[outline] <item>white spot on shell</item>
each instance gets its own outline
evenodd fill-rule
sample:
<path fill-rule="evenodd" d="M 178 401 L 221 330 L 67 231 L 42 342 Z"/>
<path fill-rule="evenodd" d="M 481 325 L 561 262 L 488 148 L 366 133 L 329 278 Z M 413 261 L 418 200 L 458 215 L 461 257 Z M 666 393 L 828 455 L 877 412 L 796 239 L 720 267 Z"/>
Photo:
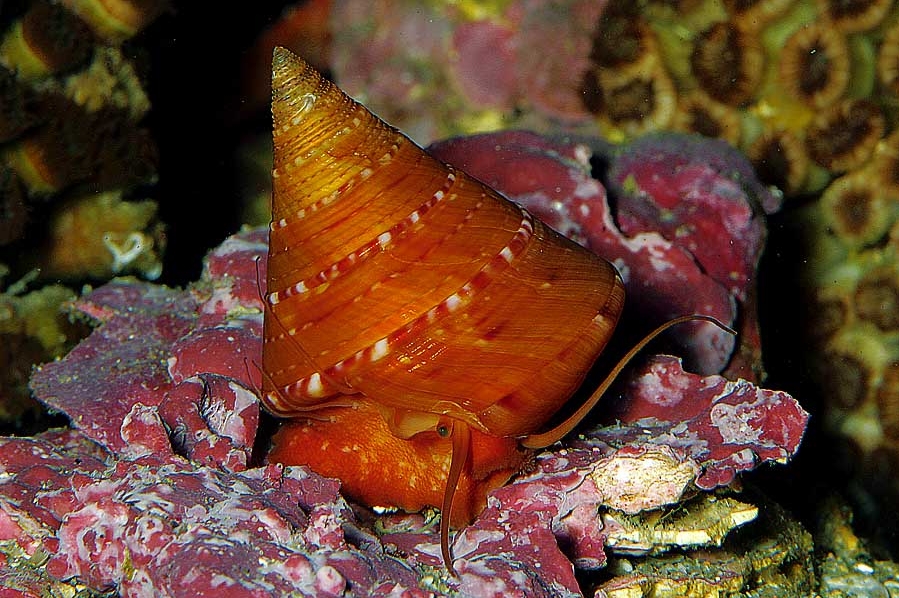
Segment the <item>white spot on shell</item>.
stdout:
<path fill-rule="evenodd" d="M 309 377 L 307 386 L 308 394 L 312 396 L 316 396 L 322 393 L 323 389 L 320 374 L 316 372 Z"/>
<path fill-rule="evenodd" d="M 387 355 L 389 348 L 389 343 L 387 338 L 382 338 L 376 342 L 373 346 L 371 361 L 377 361 Z"/>
<path fill-rule="evenodd" d="M 445 302 L 448 310 L 451 312 L 458 308 L 461 303 L 461 298 L 456 292 L 447 298 Z"/>

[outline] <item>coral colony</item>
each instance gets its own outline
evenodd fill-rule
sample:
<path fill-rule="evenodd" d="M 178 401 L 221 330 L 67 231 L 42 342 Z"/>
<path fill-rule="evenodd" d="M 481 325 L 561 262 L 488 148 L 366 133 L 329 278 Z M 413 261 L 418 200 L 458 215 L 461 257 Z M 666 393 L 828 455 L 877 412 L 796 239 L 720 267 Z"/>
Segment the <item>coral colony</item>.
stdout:
<path fill-rule="evenodd" d="M 151 105 L 134 64 L 124 54 L 120 45 L 141 31 L 161 13 L 167 3 L 159 0 L 140 2 L 98 2 L 94 0 L 68 0 L 61 2 L 33 0 L 0 12 L 0 141 L 4 144 L 0 159 L 1 204 L 7 217 L 0 224 L 0 246 L 24 238 L 28 218 L 51 212 L 51 240 L 40 247 L 39 264 L 46 278 L 107 278 L 124 271 L 141 273 L 152 277 L 159 274 L 162 228 L 155 220 L 156 205 L 154 201 L 122 202 L 135 187 L 152 182 L 156 175 L 156 151 L 147 129 L 140 124 Z"/>
<path fill-rule="evenodd" d="M 720 545 L 729 530 L 757 519 L 758 508 L 733 495 L 716 495 L 742 473 L 766 462 L 784 462 L 796 453 L 808 416 L 786 393 L 760 389 L 751 382 L 685 372 L 678 358 L 657 355 L 626 375 L 617 391 L 601 401 L 597 423 L 539 455 L 531 468 L 489 496 L 486 510 L 454 542 L 456 579 L 442 567 L 435 520 L 426 514 L 377 513 L 350 505 L 340 493 L 340 481 L 325 479 L 306 468 L 260 463 L 259 401 L 262 310 L 258 285 L 267 249 L 265 230 L 248 230 L 231 237 L 209 254 L 201 279 L 183 291 L 128 279 L 116 280 L 79 298 L 74 307 L 97 322 L 92 334 L 61 360 L 39 367 L 30 383 L 39 400 L 69 416 L 72 427 L 27 438 L 0 438 L 0 586 L 12 596 L 39 596 L 43 588 L 115 591 L 122 596 L 193 596 L 226 591 L 229 596 L 283 595 L 430 596 L 458 592 L 474 596 L 516 595 L 547 596 L 581 595 L 575 571 L 605 568 L 611 555 L 660 554 L 672 549 Z M 538 179 L 505 191 L 543 213 L 568 218 L 591 248 L 620 244 L 613 257 L 634 295 L 663 271 L 672 274 L 671 285 L 659 284 L 657 293 L 682 294 L 683 287 L 696 285 L 699 305 L 717 305 L 728 322 L 736 310 L 755 327 L 751 300 L 755 265 L 764 236 L 756 184 L 736 155 L 724 154 L 719 165 L 706 159 L 720 149 L 713 143 L 667 136 L 625 148 L 612 160 L 612 172 L 633 198 L 618 205 L 633 232 L 625 234 L 610 223 L 604 189 L 588 176 L 588 148 L 529 135 L 501 135 L 454 142 L 436 150 L 448 160 L 455 146 L 481 178 L 500 187 L 517 179 L 522 163 L 497 157 L 530 161 Z M 713 230 L 726 218 L 740 223 L 735 236 L 714 235 L 715 248 L 699 247 L 652 224 L 662 205 L 678 213 L 676 229 Z M 721 563 L 720 568 L 691 578 L 704 588 L 739 587 L 755 572 Z M 738 340 L 742 372 L 758 372 L 756 336 L 744 333 Z M 722 343 L 710 351 L 695 347 L 689 354 L 703 368 L 720 368 L 729 348 Z M 653 195 L 658 178 L 703 209 L 678 208 Z M 724 256 L 725 281 L 695 269 L 703 251 Z M 654 583 L 649 576 L 618 572 L 598 592 Z M 673 172 L 639 156 L 683 153 L 684 167 Z"/>
<path fill-rule="evenodd" d="M 76 295 L 59 284 L 109 279 L 118 274 L 135 274 L 151 279 L 160 275 L 165 242 L 164 227 L 157 217 L 157 201 L 145 197 L 146 186 L 156 180 L 156 147 L 143 120 L 152 106 L 140 77 L 139 42 L 132 40 L 164 10 L 166 1 L 26 0 L 0 3 L 0 294 L 0 360 L 5 366 L 0 373 L 0 424 L 17 428 L 39 409 L 27 390 L 27 375 L 33 364 L 59 357 L 79 338 L 79 328 L 60 316 L 60 305 Z"/>

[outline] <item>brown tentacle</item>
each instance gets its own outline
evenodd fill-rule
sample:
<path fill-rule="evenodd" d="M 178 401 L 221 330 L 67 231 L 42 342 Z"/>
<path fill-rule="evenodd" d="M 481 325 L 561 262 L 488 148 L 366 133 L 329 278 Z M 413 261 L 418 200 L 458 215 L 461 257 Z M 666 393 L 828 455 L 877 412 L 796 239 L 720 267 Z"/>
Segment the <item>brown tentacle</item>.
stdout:
<path fill-rule="evenodd" d="M 452 437 L 452 458 L 441 509 L 440 535 L 442 556 L 446 567 L 452 576 L 459 577 L 453 566 L 453 558 L 449 538 L 449 530 L 453 504 L 459 480 L 470 455 L 470 446 L 471 434 L 469 426 L 463 422 L 455 421 L 449 432 Z"/>
<path fill-rule="evenodd" d="M 695 314 L 675 318 L 660 325 L 649 333 L 622 357 L 591 396 L 570 416 L 552 429 L 539 433 L 526 436 L 520 439 L 521 446 L 531 449 L 539 449 L 544 448 L 558 441 L 572 431 L 587 415 L 595 406 L 625 367 L 646 345 L 671 327 L 690 321 L 708 321 L 736 337 L 737 332 L 711 316 Z"/>

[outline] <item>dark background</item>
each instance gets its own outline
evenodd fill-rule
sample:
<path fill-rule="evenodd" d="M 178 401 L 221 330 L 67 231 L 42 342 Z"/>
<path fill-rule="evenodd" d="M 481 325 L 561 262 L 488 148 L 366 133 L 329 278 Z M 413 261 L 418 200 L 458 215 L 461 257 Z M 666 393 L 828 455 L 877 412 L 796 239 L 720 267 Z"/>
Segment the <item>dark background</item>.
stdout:
<path fill-rule="evenodd" d="M 237 174 L 233 152 L 243 140 L 270 127 L 269 113 L 264 106 L 247 112 L 242 69 L 249 50 L 262 31 L 279 17 L 287 1 L 226 2 L 181 2 L 160 18 L 135 40 L 134 49 L 145 54 L 148 91 L 153 107 L 145 122 L 151 128 L 159 150 L 159 181 L 152 194 L 160 203 L 160 218 L 167 224 L 168 244 L 161 283 L 182 285 L 198 277 L 203 254 L 241 226 Z"/>

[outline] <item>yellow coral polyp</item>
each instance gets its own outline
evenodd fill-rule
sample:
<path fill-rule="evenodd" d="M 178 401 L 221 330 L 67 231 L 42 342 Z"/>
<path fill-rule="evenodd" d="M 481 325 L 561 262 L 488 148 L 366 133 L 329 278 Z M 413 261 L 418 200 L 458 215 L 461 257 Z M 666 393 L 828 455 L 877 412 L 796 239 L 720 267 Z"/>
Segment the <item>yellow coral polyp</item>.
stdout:
<path fill-rule="evenodd" d="M 862 173 L 852 173 L 834 181 L 824 192 L 819 203 L 824 221 L 837 238 L 849 247 L 858 248 L 875 243 L 885 236 L 895 219 L 896 205 L 899 198 L 887 194 L 884 189 Z"/>
<path fill-rule="evenodd" d="M 893 196 L 899 197 L 899 131 L 895 131 L 877 144 L 871 161 L 864 169 L 866 176 L 870 177 L 883 187 L 884 191 Z"/>
<path fill-rule="evenodd" d="M 110 107 L 127 111 L 130 117 L 136 121 L 144 117 L 150 110 L 150 101 L 133 66 L 122 54 L 120 49 L 112 47 L 95 48 L 93 60 L 86 68 L 65 78 L 63 84 L 67 97 L 89 112 L 95 112 Z"/>
<path fill-rule="evenodd" d="M 892 7 L 892 0 L 870 0 L 866 2 L 856 0 L 849 2 L 842 0 L 816 0 L 820 12 L 838 28 L 846 32 L 860 32 L 870 30 L 878 26 L 883 20 Z"/>
<path fill-rule="evenodd" d="M 0 333 L 15 333 L 24 334 L 38 340 L 45 352 L 50 355 L 59 355 L 70 340 L 64 323 L 65 319 L 60 310 L 60 306 L 77 298 L 77 294 L 73 290 L 61 285 L 49 285 L 33 291 L 16 295 L 8 291 L 0 295 Z"/>
<path fill-rule="evenodd" d="M 844 172 L 860 167 L 871 157 L 885 130 L 885 118 L 879 106 L 870 100 L 847 100 L 829 108 L 813 120 L 807 131 L 806 144 L 810 157 L 820 165 L 834 172 Z"/>
<path fill-rule="evenodd" d="M 730 21 L 715 24 L 697 37 L 691 57 L 692 72 L 698 85 L 711 97 L 723 103 L 735 106 L 742 106 L 750 102 L 761 82 L 765 60 L 758 38 L 755 34 L 736 22 Z"/>
<path fill-rule="evenodd" d="M 870 324 L 861 323 L 843 329 L 829 341 L 825 350 L 827 362 L 832 369 L 828 378 L 831 382 L 832 396 L 838 409 L 855 409 L 865 404 L 869 404 L 874 395 L 874 390 L 880 385 L 885 367 L 890 360 L 890 351 L 881 336 Z"/>
<path fill-rule="evenodd" d="M 779 84 L 793 97 L 816 108 L 824 107 L 832 104 L 846 92 L 850 77 L 850 53 L 845 37 L 825 21 L 820 21 L 799 29 L 789 37 L 783 49 L 779 69 Z"/>
<path fill-rule="evenodd" d="M 54 165 L 47 158 L 40 142 L 36 137 L 32 136 L 18 141 L 7 148 L 3 155 L 4 160 L 16 173 L 31 195 L 42 196 L 53 194 L 61 188 L 58 178 L 54 174 Z"/>
<path fill-rule="evenodd" d="M 851 305 L 848 298 L 837 293 L 828 293 L 825 289 L 824 293 L 820 291 L 815 299 L 814 311 L 817 315 L 815 327 L 811 332 L 816 341 L 825 341 L 833 336 L 846 325 L 850 318 Z"/>
<path fill-rule="evenodd" d="M 8 30 L 0 45 L 0 62 L 12 70 L 16 71 L 17 75 L 24 80 L 33 80 L 42 78 L 50 74 L 49 66 L 43 60 L 40 55 L 33 50 L 24 37 L 22 20 L 17 20 Z"/>
<path fill-rule="evenodd" d="M 162 12 L 165 5 L 161 0 L 61 0 L 64 4 L 83 19 L 94 31 L 98 35 L 112 43 L 121 43 L 137 34 Z"/>
<path fill-rule="evenodd" d="M 879 413 L 879 417 L 883 431 L 894 441 L 899 441 L 899 360 L 894 360 L 885 367 L 881 384 L 877 392 L 877 402 Z"/>
<path fill-rule="evenodd" d="M 752 23 L 757 27 L 761 27 L 768 24 L 773 20 L 781 16 L 792 4 L 793 0 L 760 0 L 756 1 L 736 0 L 723 0 L 724 4 L 732 15 L 746 22 Z"/>
<path fill-rule="evenodd" d="M 880 82 L 889 90 L 894 94 L 899 94 L 899 20 L 886 31 L 881 44 L 877 58 L 877 72 Z"/>
<path fill-rule="evenodd" d="M 895 262 L 886 266 L 875 268 L 865 274 L 857 284 L 854 296 L 855 311 L 858 318 L 871 323 L 883 332 L 899 332 L 899 271 Z"/>
<path fill-rule="evenodd" d="M 626 4 L 610 3 L 600 19 L 594 39 L 592 54 L 595 63 L 612 80 L 626 80 L 655 69 L 660 57 L 656 34 L 639 15 L 636 8 Z"/>
<path fill-rule="evenodd" d="M 846 438 L 851 439 L 864 453 L 871 453 L 883 444 L 885 430 L 895 426 L 895 422 L 884 422 L 883 415 L 895 414 L 895 406 L 881 394 L 896 386 L 891 381 L 891 369 L 896 360 L 896 344 L 868 322 L 858 322 L 842 329 L 826 346 L 821 363 L 823 382 L 822 388 L 826 388 L 829 407 L 826 415 L 831 429 Z"/>
<path fill-rule="evenodd" d="M 789 131 L 772 129 L 762 133 L 747 149 L 747 156 L 752 162 L 757 172 L 762 179 L 770 183 L 774 183 L 787 194 L 797 193 L 806 187 L 806 183 L 810 167 L 810 161 L 803 143 L 796 135 Z"/>
<path fill-rule="evenodd" d="M 603 110 L 598 114 L 600 123 L 608 134 L 614 138 L 616 132 L 625 136 L 632 136 L 667 127 L 671 121 L 676 109 L 676 93 L 672 82 L 664 70 L 657 68 L 645 73 L 640 73 L 626 80 L 613 80 L 604 78 L 604 72 L 600 72 L 600 88 Z"/>
<path fill-rule="evenodd" d="M 850 247 L 861 247 L 875 243 L 885 235 L 892 225 L 895 208 L 895 199 L 886 196 L 881 188 L 876 185 L 867 177 L 856 174 L 849 174 L 834 181 L 824 192 L 820 201 L 821 212 L 825 223 L 841 241 Z"/>
<path fill-rule="evenodd" d="M 720 138 L 737 147 L 741 138 L 741 120 L 739 114 L 731 107 L 716 101 L 703 92 L 697 89 L 690 93 L 682 95 L 677 105 L 672 124 L 673 128 L 680 131 L 699 134 L 709 137 Z"/>

